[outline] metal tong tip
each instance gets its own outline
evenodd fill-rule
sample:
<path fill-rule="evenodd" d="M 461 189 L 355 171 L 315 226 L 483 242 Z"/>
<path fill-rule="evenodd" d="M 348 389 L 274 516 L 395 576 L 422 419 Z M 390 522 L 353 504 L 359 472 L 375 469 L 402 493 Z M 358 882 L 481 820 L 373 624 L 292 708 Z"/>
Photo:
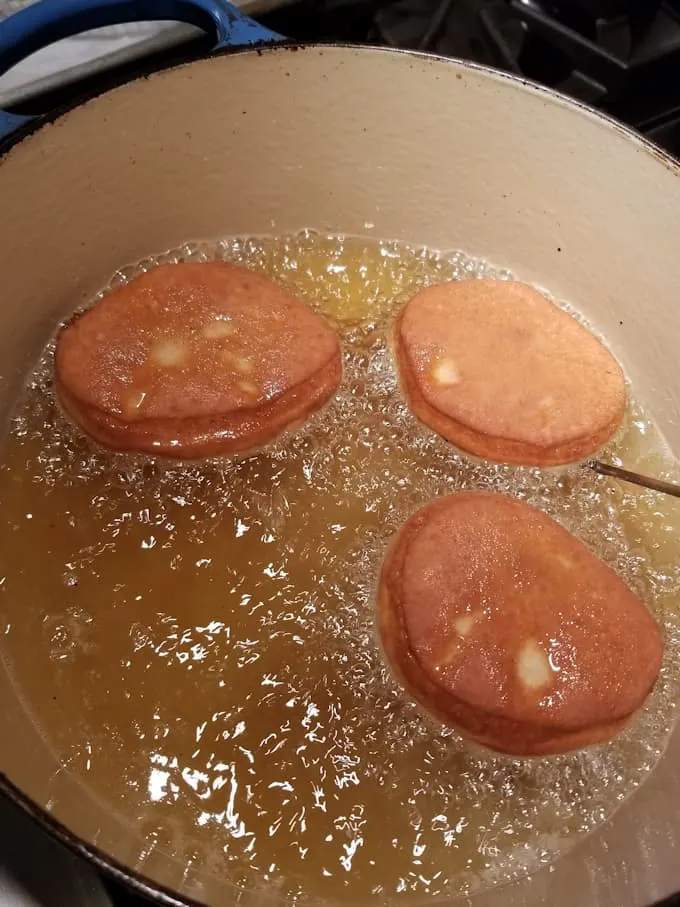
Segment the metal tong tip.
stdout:
<path fill-rule="evenodd" d="M 599 474 L 616 478 L 629 483 L 633 484 L 675 497 L 680 499 L 680 484 L 639 474 L 614 465 L 597 460 L 589 460 L 584 465 Z"/>

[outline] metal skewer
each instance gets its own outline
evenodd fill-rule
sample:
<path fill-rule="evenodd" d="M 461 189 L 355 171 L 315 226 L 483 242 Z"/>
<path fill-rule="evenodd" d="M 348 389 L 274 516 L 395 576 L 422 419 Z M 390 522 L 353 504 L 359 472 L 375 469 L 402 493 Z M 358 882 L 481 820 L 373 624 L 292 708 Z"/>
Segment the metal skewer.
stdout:
<path fill-rule="evenodd" d="M 586 461 L 585 466 L 602 475 L 613 477 L 623 481 L 676 497 L 680 499 L 680 484 L 642 475 L 619 467 L 596 460 Z"/>

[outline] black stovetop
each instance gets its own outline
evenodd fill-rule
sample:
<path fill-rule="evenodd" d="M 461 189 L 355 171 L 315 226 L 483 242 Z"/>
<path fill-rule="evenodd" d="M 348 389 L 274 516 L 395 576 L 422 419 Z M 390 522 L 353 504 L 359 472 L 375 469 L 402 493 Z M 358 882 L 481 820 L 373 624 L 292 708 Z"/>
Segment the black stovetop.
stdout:
<path fill-rule="evenodd" d="M 336 40 L 420 49 L 488 64 L 551 86 L 599 108 L 637 129 L 680 158 L 680 0 L 300 0 L 261 19 L 279 33 L 301 40 Z M 116 884 L 107 882 L 115 907 L 144 907 L 145 901 Z M 54 103 L 67 101 L 79 87 L 55 93 Z M 653 907 L 680 907 L 679 894 Z"/>

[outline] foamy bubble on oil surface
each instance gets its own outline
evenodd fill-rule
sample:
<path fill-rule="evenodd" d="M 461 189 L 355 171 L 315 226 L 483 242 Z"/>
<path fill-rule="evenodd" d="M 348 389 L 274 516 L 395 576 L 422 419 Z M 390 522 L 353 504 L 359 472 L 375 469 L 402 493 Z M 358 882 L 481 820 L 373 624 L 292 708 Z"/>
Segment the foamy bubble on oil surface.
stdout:
<path fill-rule="evenodd" d="M 676 504 L 579 468 L 543 471 L 472 462 L 414 421 L 399 394 L 388 345 L 392 316 L 416 290 L 443 279 L 509 275 L 468 256 L 306 232 L 296 236 L 190 244 L 116 274 L 112 287 L 161 261 L 225 259 L 269 273 L 331 319 L 343 336 L 345 375 L 339 397 L 300 431 L 253 457 L 195 465 L 159 463 L 94 450 L 64 420 L 52 400 L 49 349 L 19 408 L 0 474 L 0 499 L 6 519 L 0 531 L 4 655 L 28 704 L 63 760 L 128 819 L 154 828 L 167 847 L 191 851 L 204 869 L 305 903 L 418 901 L 464 894 L 516 877 L 547 863 L 605 820 L 655 766 L 669 736 L 678 681 L 680 573 L 673 559 L 679 516 Z M 381 560 L 389 540 L 413 511 L 437 496 L 464 488 L 507 492 L 540 507 L 580 537 L 643 597 L 666 628 L 667 650 L 661 681 L 639 719 L 610 745 L 545 760 L 516 760 L 468 750 L 454 733 L 434 724 L 406 699 L 383 662 L 374 629 L 374 594 Z M 625 428 L 608 453 L 632 467 L 674 470 L 645 414 L 633 404 Z M 31 570 L 36 551 L 47 551 L 39 571 Z M 45 680 L 60 692 L 56 701 L 45 693 Z"/>

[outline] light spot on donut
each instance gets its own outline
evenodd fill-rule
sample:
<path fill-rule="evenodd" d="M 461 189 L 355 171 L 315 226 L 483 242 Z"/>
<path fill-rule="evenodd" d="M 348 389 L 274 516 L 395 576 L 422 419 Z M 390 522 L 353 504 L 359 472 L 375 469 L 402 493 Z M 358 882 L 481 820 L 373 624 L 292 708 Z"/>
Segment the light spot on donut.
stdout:
<path fill-rule="evenodd" d="M 459 635 L 463 637 L 467 636 L 472 629 L 476 619 L 475 615 L 464 615 L 454 621 L 454 628 Z"/>
<path fill-rule="evenodd" d="M 137 414 L 147 395 L 146 391 L 138 389 L 131 389 L 126 395 L 123 401 L 123 409 L 126 416 L 133 416 Z"/>
<path fill-rule="evenodd" d="M 151 349 L 149 357 L 154 364 L 164 367 L 175 367 L 185 365 L 189 357 L 189 346 L 183 339 L 176 338 L 156 343 Z"/>
<path fill-rule="evenodd" d="M 209 322 L 203 326 L 202 331 L 203 336 L 207 339 L 216 340 L 224 339 L 233 335 L 235 331 L 233 322 L 219 318 Z"/>
<path fill-rule="evenodd" d="M 252 361 L 244 357 L 235 357 L 235 367 L 237 371 L 241 374 L 246 375 L 253 374 L 254 366 Z"/>
<path fill-rule="evenodd" d="M 436 360 L 432 368 L 432 378 L 437 385 L 442 387 L 453 386 L 459 383 L 460 379 L 460 375 L 456 367 L 454 360 L 450 358 Z"/>
<path fill-rule="evenodd" d="M 239 374 L 246 376 L 251 374 L 254 370 L 254 363 L 249 359 L 245 357 L 237 355 L 228 351 L 224 351 L 221 355 L 222 362 L 229 368 Z"/>
<path fill-rule="evenodd" d="M 526 691 L 534 691 L 539 690 L 553 683 L 554 672 L 551 668 L 548 656 L 535 640 L 529 639 L 522 646 L 519 652 L 516 667 L 519 680 Z"/>
<path fill-rule="evenodd" d="M 241 391 L 248 396 L 253 397 L 257 397 L 259 390 L 256 384 L 251 381 L 246 380 L 238 381 L 238 386 Z"/>

